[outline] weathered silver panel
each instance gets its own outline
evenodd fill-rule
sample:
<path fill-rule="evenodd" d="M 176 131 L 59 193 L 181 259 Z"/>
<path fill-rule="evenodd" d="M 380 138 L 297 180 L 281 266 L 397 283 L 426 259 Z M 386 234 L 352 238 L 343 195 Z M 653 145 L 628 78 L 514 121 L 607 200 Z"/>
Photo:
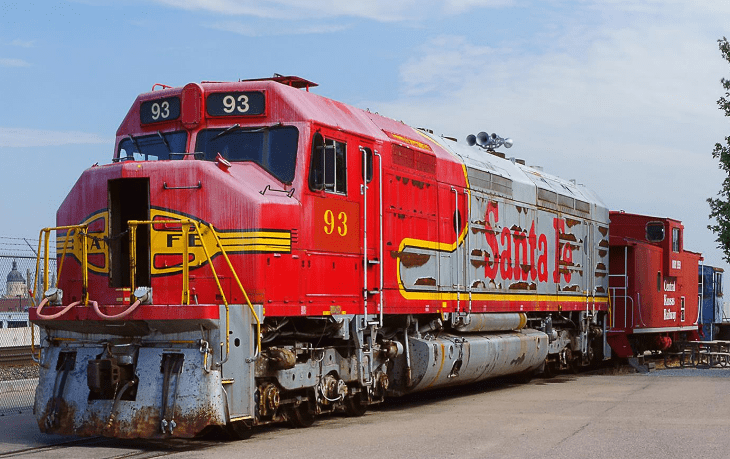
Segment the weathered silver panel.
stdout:
<path fill-rule="evenodd" d="M 222 366 L 222 378 L 226 382 L 225 387 L 227 398 L 229 415 L 231 420 L 254 417 L 256 404 L 255 397 L 256 388 L 255 383 L 255 350 L 256 321 L 248 305 L 229 305 L 230 328 L 228 358 Z M 225 348 L 225 333 L 226 327 L 225 320 L 221 320 L 221 328 L 223 332 L 221 339 L 221 345 Z M 226 318 L 225 306 L 221 305 L 220 318 Z M 259 312 L 260 320 L 264 319 Z"/>
<path fill-rule="evenodd" d="M 607 278 L 604 274 L 608 265 L 608 210 L 596 195 L 585 186 L 547 174 L 540 170 L 453 143 L 444 145 L 464 160 L 469 186 L 468 190 L 439 189 L 439 194 L 449 193 L 448 199 L 469 199 L 469 209 L 467 236 L 445 251 L 451 241 L 441 240 L 442 246 L 438 248 L 430 241 L 417 241 L 403 247 L 398 254 L 400 281 L 406 292 L 458 292 L 475 294 L 494 293 L 509 293 L 543 295 L 592 295 L 603 296 L 607 294 Z"/>
<path fill-rule="evenodd" d="M 527 329 L 518 332 L 471 335 L 443 335 L 435 339 L 409 338 L 412 377 L 409 385 L 404 376 L 406 371 L 403 367 L 406 359 L 399 359 L 394 369 L 394 383 L 393 392 L 401 394 L 449 386 L 471 383 L 494 377 L 531 371 L 540 367 L 545 360 L 548 350 L 548 335 L 535 330 Z"/>

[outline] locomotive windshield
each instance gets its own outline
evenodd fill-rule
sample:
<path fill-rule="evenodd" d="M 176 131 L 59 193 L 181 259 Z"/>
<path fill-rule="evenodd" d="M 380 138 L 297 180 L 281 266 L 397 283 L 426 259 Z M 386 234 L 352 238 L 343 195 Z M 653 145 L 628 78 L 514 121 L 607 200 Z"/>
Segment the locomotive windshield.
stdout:
<path fill-rule="evenodd" d="M 214 160 L 219 152 L 227 160 L 233 162 L 254 162 L 262 167 L 284 183 L 292 183 L 294 176 L 295 164 L 298 142 L 298 128 L 290 126 L 278 126 L 254 128 L 242 127 L 235 125 L 227 128 L 202 130 L 198 133 L 195 152 L 203 152 L 205 160 Z"/>
<path fill-rule="evenodd" d="M 135 160 L 154 160 L 183 159 L 187 141 L 187 133 L 184 131 L 163 133 L 159 131 L 155 134 L 142 136 L 136 136 L 128 135 L 119 145 L 119 151 L 118 158 L 114 161 Z"/>

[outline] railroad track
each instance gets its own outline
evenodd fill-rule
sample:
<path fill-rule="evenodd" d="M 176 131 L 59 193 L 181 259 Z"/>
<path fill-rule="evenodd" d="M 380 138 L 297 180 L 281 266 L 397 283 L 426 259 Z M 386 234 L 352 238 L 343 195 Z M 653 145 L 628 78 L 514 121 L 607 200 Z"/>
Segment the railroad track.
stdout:
<path fill-rule="evenodd" d="M 165 441 L 143 440 L 123 440 L 100 437 L 91 437 L 60 442 L 41 446 L 18 449 L 0 453 L 0 459 L 18 457 L 54 458 L 60 457 L 93 457 L 103 459 L 148 459 L 173 455 L 180 453 L 205 450 L 225 444 L 219 441 L 174 439 Z"/>
<path fill-rule="evenodd" d="M 0 366 L 28 365 L 27 364 L 33 363 L 31 347 L 30 345 L 27 346 L 20 346 L 0 347 Z"/>

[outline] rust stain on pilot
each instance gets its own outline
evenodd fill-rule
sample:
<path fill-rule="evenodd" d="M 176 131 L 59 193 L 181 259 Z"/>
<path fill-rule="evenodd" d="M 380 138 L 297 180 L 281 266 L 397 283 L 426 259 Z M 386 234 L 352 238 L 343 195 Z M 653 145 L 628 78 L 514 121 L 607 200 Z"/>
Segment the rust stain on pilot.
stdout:
<path fill-rule="evenodd" d="M 391 255 L 393 258 L 400 259 L 401 264 L 407 268 L 412 268 L 419 267 L 424 265 L 431 259 L 431 255 L 427 254 L 421 254 L 395 251 L 391 251 Z"/>
<path fill-rule="evenodd" d="M 168 438 L 172 437 L 191 438 L 201 433 L 207 426 L 216 424 L 217 410 L 210 406 L 184 411 L 177 405 L 174 415 L 176 425 L 172 434 L 160 432 L 160 426 L 161 416 L 159 408 L 146 406 L 134 410 L 132 418 L 123 420 L 115 412 L 111 423 L 109 414 L 106 410 L 102 410 L 103 414 L 89 411 L 80 425 L 75 425 L 76 410 L 64 400 L 59 400 L 55 418 L 57 422 L 50 429 L 45 426 L 53 405 L 52 399 L 48 404 L 43 415 L 38 418 L 38 423 L 40 430 L 46 433 L 87 437 L 92 436 L 101 436 L 127 439 L 144 438 Z M 130 402 L 121 401 L 120 406 Z"/>
<path fill-rule="evenodd" d="M 52 398 L 48 402 L 42 415 L 37 418 L 39 428 L 41 432 L 65 435 L 81 435 L 74 429 L 76 411 L 74 407 L 70 405 L 63 399 L 58 399 L 57 401 Z M 52 419 L 50 417 L 54 403 L 57 403 L 57 408 Z M 51 427 L 47 427 L 50 423 Z"/>

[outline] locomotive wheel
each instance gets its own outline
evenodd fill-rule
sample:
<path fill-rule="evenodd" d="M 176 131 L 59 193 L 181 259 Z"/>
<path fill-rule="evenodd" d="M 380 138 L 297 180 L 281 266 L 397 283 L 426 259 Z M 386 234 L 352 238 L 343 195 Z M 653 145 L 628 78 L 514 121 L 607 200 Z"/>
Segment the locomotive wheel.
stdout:
<path fill-rule="evenodd" d="M 527 372 L 518 373 L 510 376 L 509 379 L 516 384 L 525 384 L 529 383 L 532 379 L 535 371 L 525 371 Z"/>
<path fill-rule="evenodd" d="M 558 363 L 554 361 L 546 361 L 544 367 L 543 374 L 542 372 L 542 377 L 547 379 L 552 378 L 556 376 L 558 372 Z"/>
<path fill-rule="evenodd" d="M 344 403 L 345 410 L 345 414 L 350 417 L 359 417 L 364 415 L 367 410 L 367 405 L 365 402 L 364 397 L 362 392 L 359 392 L 345 398 Z"/>
<path fill-rule="evenodd" d="M 315 412 L 311 409 L 309 401 L 305 401 L 296 406 L 291 407 L 287 409 L 289 423 L 292 427 L 299 428 L 304 428 L 309 427 L 314 423 L 315 417 Z"/>
<path fill-rule="evenodd" d="M 232 421 L 227 424 L 225 429 L 227 433 L 232 440 L 243 440 L 247 439 L 251 436 L 252 432 L 252 428 L 243 421 Z"/>

